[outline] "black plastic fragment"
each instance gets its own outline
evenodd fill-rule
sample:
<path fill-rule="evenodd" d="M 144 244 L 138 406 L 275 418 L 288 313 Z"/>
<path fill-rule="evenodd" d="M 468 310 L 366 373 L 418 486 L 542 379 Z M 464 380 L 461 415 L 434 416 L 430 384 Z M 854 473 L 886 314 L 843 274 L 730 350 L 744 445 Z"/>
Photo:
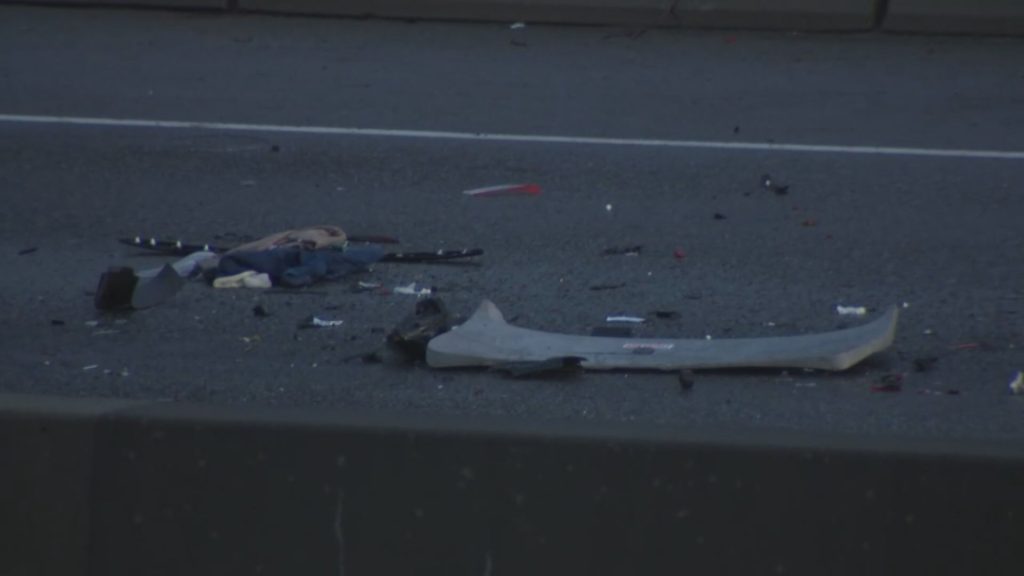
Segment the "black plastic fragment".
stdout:
<path fill-rule="evenodd" d="M 420 361 L 425 360 L 427 343 L 433 338 L 449 330 L 451 326 L 450 316 L 444 303 L 438 298 L 425 298 L 417 301 L 415 311 L 407 316 L 396 325 L 386 337 L 387 344 L 401 352 L 410 359 Z"/>

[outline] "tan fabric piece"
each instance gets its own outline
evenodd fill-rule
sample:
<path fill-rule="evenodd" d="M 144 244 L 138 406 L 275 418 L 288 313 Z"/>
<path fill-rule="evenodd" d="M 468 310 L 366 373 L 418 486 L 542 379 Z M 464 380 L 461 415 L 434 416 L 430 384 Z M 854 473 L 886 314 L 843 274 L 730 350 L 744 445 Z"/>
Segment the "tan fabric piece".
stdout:
<path fill-rule="evenodd" d="M 276 233 L 252 242 L 246 243 L 231 249 L 228 253 L 248 251 L 260 251 L 296 245 L 312 250 L 335 247 L 344 247 L 347 241 L 347 237 L 344 231 L 339 227 L 327 225 L 319 225 Z"/>

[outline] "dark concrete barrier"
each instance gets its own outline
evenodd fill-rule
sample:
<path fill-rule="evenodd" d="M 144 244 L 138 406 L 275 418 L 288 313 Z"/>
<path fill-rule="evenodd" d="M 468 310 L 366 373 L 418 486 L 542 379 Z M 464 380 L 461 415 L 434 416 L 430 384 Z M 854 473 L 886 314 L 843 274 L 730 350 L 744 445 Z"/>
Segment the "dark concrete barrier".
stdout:
<path fill-rule="evenodd" d="M 775 0 L 768 2 L 761 0 L 426 0 L 240 0 L 239 6 L 243 9 L 274 12 L 437 19 L 459 19 L 513 22 L 517 21 L 625 25 L 721 27 L 821 30 L 867 30 L 874 26 L 877 0 Z"/>
<path fill-rule="evenodd" d="M 454 420 L 348 414 L 319 410 L 224 409 L 176 404 L 131 405 L 0 396 L 1 541 L 9 548 L 0 556 L 1 574 L 379 574 L 678 574 L 682 573 L 931 574 L 1012 574 L 1024 569 L 1024 445 L 925 443 L 881 439 L 809 438 L 779 433 L 737 433 L 507 421 Z"/>
<path fill-rule="evenodd" d="M 0 4 L 6 3 L 17 4 L 69 5 L 74 6 L 137 6 L 186 9 L 202 8 L 211 9 L 227 9 L 231 0 L 101 0 L 0 0 Z"/>
<path fill-rule="evenodd" d="M 882 27 L 885 31 L 972 34 L 996 34 L 1017 35 L 1024 34 L 1024 1 L 1020 0 L 889 0 L 887 14 Z"/>

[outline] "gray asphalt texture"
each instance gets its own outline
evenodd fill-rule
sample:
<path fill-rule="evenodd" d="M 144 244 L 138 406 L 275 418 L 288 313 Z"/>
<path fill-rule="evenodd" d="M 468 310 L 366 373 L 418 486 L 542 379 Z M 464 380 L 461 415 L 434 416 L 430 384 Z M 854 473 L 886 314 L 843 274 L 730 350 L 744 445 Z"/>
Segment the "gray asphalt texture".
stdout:
<path fill-rule="evenodd" d="M 1024 397 L 1010 396 L 1006 384 L 1024 365 L 1024 160 L 465 141 L 248 132 L 0 123 L 0 314 L 0 391 L 280 406 L 334 406 L 387 412 L 725 428 L 947 439 L 1024 440 Z M 0 14 L 0 113 L 535 134 L 974 149 L 1024 150 L 1024 40 L 1012 39 L 637 30 L 604 28 L 425 23 L 3 6 Z M 584 334 L 614 313 L 648 316 L 655 310 L 675 310 L 677 318 L 654 319 L 636 331 L 641 335 L 718 338 L 806 333 L 857 323 L 834 312 L 837 303 L 881 308 L 907 303 L 893 348 L 841 374 L 770 371 L 698 372 L 694 388 L 684 392 L 673 374 L 589 373 L 565 380 L 515 380 L 485 371 L 452 371 L 345 360 L 377 346 L 386 331 L 414 308 L 413 297 L 355 292 L 357 280 L 434 285 L 452 310 L 467 316 L 482 298 L 490 298 L 519 326 Z M 110 265 L 149 267 L 167 261 L 117 244 L 115 238 L 139 234 L 210 242 L 320 223 L 338 224 L 352 233 L 396 234 L 406 250 L 477 247 L 487 251 L 477 266 L 379 264 L 372 272 L 296 294 L 219 290 L 194 282 L 163 307 L 126 314 L 100 314 L 91 301 L 100 273 Z M 461 190 L 506 182 L 538 182 L 544 190 L 538 197 L 467 198 Z M 338 329 L 300 330 L 297 323 L 310 314 L 345 320 Z M 874 393 L 870 387 L 891 372 L 906 375 L 899 393 Z M 764 173 L 792 186 L 782 197 L 759 187 Z M 639 256 L 604 256 L 605 247 L 643 245 Z M 915 372 L 914 359 L 938 358 L 931 370 Z M 259 303 L 271 314 L 261 319 L 251 311 Z"/>

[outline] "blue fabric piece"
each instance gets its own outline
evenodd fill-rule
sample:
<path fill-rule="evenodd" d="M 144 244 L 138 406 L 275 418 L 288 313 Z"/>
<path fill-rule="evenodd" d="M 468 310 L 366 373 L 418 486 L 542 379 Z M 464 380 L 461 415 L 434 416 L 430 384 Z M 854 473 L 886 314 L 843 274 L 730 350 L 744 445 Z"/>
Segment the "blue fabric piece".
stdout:
<path fill-rule="evenodd" d="M 386 254 L 380 246 L 369 245 L 340 249 L 306 250 L 299 247 L 280 248 L 268 250 L 245 252 L 234 252 L 222 256 L 215 272 L 215 277 L 231 276 L 250 270 L 268 274 L 274 283 L 290 287 L 298 287 L 307 286 L 321 280 L 334 280 L 358 272 L 364 271 L 372 264 L 380 260 Z"/>

